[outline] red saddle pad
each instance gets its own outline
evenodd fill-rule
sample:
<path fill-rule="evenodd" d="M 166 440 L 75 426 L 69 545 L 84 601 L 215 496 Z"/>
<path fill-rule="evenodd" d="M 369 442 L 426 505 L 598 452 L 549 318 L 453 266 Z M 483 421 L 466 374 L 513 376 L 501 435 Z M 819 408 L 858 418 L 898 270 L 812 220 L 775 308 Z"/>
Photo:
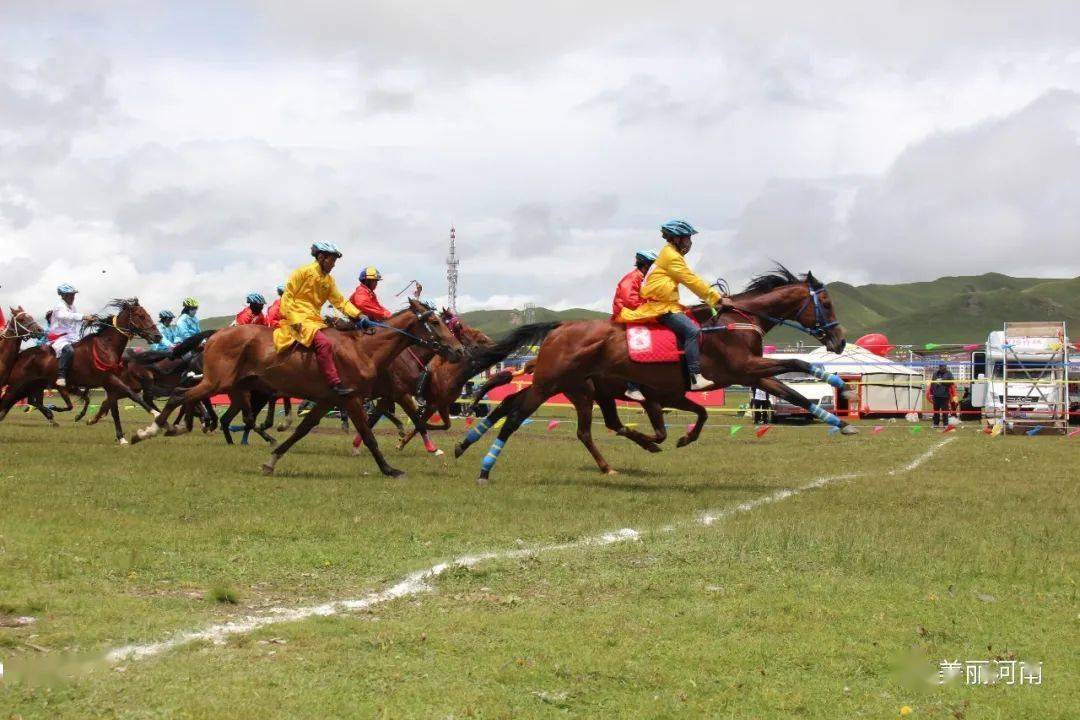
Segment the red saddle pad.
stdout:
<path fill-rule="evenodd" d="M 648 363 L 664 363 L 680 361 L 682 354 L 678 347 L 676 336 L 673 331 L 658 323 L 628 324 L 626 330 L 627 349 L 631 360 L 635 362 Z"/>

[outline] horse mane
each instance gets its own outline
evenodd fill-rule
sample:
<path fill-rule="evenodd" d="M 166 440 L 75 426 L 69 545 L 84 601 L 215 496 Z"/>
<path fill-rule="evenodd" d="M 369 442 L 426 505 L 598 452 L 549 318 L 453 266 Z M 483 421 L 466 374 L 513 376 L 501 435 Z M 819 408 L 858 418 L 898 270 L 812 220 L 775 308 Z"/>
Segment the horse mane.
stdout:
<path fill-rule="evenodd" d="M 131 297 L 133 298 L 115 298 L 109 301 L 106 306 L 108 308 L 114 308 L 119 311 L 121 311 L 140 304 L 137 298 Z"/>
<path fill-rule="evenodd" d="M 748 284 L 740 294 L 760 294 L 767 293 L 782 287 L 808 282 L 812 288 L 819 289 L 824 286 L 809 272 L 803 275 L 795 275 L 784 266 L 777 262 L 773 269 L 765 273 L 753 277 Z"/>

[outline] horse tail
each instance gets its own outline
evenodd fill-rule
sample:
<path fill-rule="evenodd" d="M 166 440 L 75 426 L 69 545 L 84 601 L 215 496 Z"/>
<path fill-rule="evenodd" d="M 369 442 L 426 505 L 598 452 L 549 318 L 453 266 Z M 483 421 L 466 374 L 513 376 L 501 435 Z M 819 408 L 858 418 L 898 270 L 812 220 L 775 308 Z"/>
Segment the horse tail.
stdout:
<path fill-rule="evenodd" d="M 171 359 L 177 359 L 189 352 L 198 348 L 202 343 L 216 332 L 216 330 L 207 330 L 196 334 L 190 337 L 173 347 L 168 356 Z"/>
<path fill-rule="evenodd" d="M 505 337 L 497 341 L 493 345 L 478 349 L 472 357 L 470 362 L 472 374 L 481 372 L 502 361 L 521 348 L 540 343 L 547 335 L 560 326 L 562 322 L 546 322 L 524 325 L 518 328 Z"/>

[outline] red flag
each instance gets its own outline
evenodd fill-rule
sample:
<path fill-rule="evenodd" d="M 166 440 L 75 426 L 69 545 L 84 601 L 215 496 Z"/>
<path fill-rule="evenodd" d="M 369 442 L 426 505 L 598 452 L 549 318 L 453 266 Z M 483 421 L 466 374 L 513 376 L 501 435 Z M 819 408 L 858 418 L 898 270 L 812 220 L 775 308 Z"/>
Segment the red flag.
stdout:
<path fill-rule="evenodd" d="M 550 432 L 555 429 L 558 425 L 559 421 L 555 420 L 551 420 L 548 424 L 547 427 L 547 431 Z"/>
<path fill-rule="evenodd" d="M 763 436 L 771 429 L 770 425 L 766 424 L 761 426 L 757 429 L 755 433 L 758 438 L 760 438 Z"/>
<path fill-rule="evenodd" d="M 466 427 L 470 427 L 473 425 L 474 421 L 474 417 L 470 416 L 469 416 L 465 418 L 465 425 Z"/>

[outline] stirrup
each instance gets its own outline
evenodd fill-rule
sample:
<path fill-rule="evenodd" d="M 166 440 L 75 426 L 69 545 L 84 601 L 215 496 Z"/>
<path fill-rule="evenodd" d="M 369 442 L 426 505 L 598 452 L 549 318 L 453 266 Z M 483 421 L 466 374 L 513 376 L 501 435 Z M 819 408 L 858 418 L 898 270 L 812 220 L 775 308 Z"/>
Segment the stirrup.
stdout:
<path fill-rule="evenodd" d="M 692 376 L 689 391 L 699 391 L 711 387 L 714 383 L 706 378 L 701 373 L 697 373 Z"/>
<path fill-rule="evenodd" d="M 624 397 L 628 399 L 636 401 L 641 402 L 645 401 L 646 399 L 642 392 L 638 389 L 633 389 L 624 392 Z"/>

